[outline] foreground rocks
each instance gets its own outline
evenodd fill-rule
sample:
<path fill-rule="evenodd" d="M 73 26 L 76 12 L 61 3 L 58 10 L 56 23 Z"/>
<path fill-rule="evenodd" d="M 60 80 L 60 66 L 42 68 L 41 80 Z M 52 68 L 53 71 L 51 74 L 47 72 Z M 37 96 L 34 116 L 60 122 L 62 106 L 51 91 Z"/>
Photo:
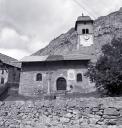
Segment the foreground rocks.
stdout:
<path fill-rule="evenodd" d="M 79 99 L 59 99 L 51 101 L 45 100 L 39 101 L 25 101 L 27 102 L 22 101 L 0 102 L 0 128 L 122 128 L 122 98 L 106 98 L 102 99 L 88 98 L 90 99 L 85 98 L 81 98 Z"/>

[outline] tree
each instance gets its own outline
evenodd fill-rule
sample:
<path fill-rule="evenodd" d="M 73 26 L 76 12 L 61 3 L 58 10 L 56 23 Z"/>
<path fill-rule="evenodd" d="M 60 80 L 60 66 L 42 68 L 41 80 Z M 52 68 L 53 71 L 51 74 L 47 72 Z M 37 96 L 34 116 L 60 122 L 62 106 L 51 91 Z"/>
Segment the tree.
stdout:
<path fill-rule="evenodd" d="M 103 92 L 110 95 L 118 95 L 122 94 L 122 38 L 118 38 L 116 39 L 114 38 L 111 42 L 110 44 L 105 44 L 102 48 L 102 54 L 99 58 L 95 64 L 91 63 L 89 65 L 88 72 L 87 70 L 86 76 L 89 77 L 92 82 L 95 82 L 95 84 L 99 91 Z"/>

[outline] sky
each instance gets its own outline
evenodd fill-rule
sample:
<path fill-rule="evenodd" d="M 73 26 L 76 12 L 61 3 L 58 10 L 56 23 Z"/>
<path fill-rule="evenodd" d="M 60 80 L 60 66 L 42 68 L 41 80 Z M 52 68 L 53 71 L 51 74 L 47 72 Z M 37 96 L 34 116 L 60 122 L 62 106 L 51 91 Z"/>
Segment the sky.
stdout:
<path fill-rule="evenodd" d="M 49 44 L 50 41 L 58 36 L 63 33 L 67 32 L 70 28 L 74 27 L 77 17 L 83 14 L 84 12 L 84 15 L 89 15 L 94 19 L 100 16 L 103 16 L 108 14 L 111 12 L 119 10 L 120 7 L 122 7 L 122 0 L 0 0 L 0 53 L 2 53 L 17 59 L 19 60 L 25 56 L 28 56 L 44 47 Z"/>

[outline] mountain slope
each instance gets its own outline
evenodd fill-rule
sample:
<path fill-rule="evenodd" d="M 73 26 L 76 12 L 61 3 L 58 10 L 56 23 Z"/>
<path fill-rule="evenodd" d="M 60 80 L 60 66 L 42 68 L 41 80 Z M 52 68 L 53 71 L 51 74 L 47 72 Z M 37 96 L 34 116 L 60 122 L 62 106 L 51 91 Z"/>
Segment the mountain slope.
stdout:
<path fill-rule="evenodd" d="M 106 43 L 110 43 L 113 38 L 116 37 L 121 37 L 122 35 L 122 8 L 120 8 L 120 10 L 116 12 L 114 12 L 106 16 L 99 17 L 99 18 L 94 21 L 94 45 L 93 45 L 89 47 L 83 47 L 77 51 L 81 54 L 99 54 L 101 50 L 100 50 L 102 45 L 104 45 Z M 71 53 L 76 51 L 77 41 L 77 34 L 73 27 L 66 33 L 61 35 L 55 39 L 50 42 L 49 45 L 33 54 L 34 55 L 59 55 Z"/>

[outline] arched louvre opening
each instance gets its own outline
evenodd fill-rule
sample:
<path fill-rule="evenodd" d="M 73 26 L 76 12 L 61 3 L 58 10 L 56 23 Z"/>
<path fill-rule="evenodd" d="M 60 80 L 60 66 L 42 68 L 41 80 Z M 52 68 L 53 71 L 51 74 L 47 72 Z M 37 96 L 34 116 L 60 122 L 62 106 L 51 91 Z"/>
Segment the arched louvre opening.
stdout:
<path fill-rule="evenodd" d="M 89 34 L 89 29 L 82 29 L 82 34 Z"/>
<path fill-rule="evenodd" d="M 86 29 L 86 34 L 89 34 L 89 29 Z"/>

